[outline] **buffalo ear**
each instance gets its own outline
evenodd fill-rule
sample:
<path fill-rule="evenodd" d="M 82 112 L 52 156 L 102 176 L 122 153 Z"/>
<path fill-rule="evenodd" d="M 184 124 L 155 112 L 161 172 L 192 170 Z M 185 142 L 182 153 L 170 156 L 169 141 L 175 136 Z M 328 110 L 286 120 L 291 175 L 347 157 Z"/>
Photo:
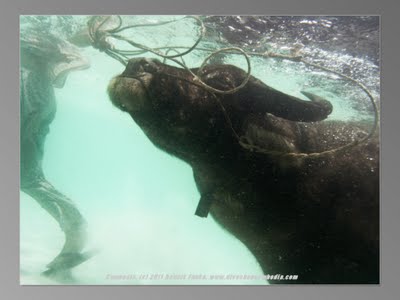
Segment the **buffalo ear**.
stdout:
<path fill-rule="evenodd" d="M 296 122 L 314 122 L 326 119 L 332 111 L 332 105 L 328 100 L 309 92 L 302 91 L 302 94 L 311 100 L 304 100 L 287 94 L 268 86 L 259 80 L 253 79 L 248 82 L 243 91 L 239 90 L 239 93 L 242 93 L 244 101 L 245 101 L 251 113 L 271 113 L 277 117 Z"/>
<path fill-rule="evenodd" d="M 266 96 L 267 101 L 263 100 L 263 110 L 276 116 L 288 120 L 298 122 L 312 122 L 321 121 L 327 118 L 332 111 L 333 108 L 330 102 L 317 95 L 307 92 L 302 92 L 302 94 L 309 98 L 311 101 L 299 99 L 299 98 L 288 95 L 275 90 L 271 90 Z"/>
<path fill-rule="evenodd" d="M 331 114 L 333 107 L 331 103 L 327 100 L 315 94 L 309 92 L 303 91 L 301 91 L 301 93 L 312 101 L 312 102 L 320 104 L 323 108 L 324 106 L 327 115 Z"/>
<path fill-rule="evenodd" d="M 278 92 L 279 95 L 274 102 L 274 104 L 269 112 L 278 117 L 292 121 L 299 122 L 312 122 L 321 121 L 327 118 L 331 114 L 333 107 L 331 103 L 327 100 L 319 96 L 309 92 L 302 91 L 300 92 L 312 101 L 305 100 Z"/>

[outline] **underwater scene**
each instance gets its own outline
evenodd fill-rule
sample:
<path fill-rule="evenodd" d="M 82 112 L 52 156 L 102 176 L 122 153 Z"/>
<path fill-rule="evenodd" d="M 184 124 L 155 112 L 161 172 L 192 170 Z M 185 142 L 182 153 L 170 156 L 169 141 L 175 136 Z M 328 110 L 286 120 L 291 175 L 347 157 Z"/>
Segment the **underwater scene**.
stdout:
<path fill-rule="evenodd" d="M 20 285 L 231 285 L 379 283 L 379 192 L 380 18 L 375 16 L 42 16 L 20 16 Z"/>

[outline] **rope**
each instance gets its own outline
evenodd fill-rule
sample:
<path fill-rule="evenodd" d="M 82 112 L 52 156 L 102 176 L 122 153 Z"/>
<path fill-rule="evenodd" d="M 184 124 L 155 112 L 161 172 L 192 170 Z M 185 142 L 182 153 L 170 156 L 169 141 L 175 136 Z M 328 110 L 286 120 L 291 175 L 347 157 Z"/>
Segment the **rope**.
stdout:
<path fill-rule="evenodd" d="M 248 53 L 240 48 L 234 47 L 225 48 L 214 51 L 206 48 L 197 47 L 204 37 L 206 30 L 203 22 L 197 16 L 187 16 L 180 19 L 149 24 L 138 24 L 122 27 L 122 18 L 117 15 L 118 23 L 113 28 L 109 29 L 104 28 L 112 16 L 104 17 L 95 16 L 88 21 L 89 34 L 93 47 L 98 49 L 126 66 L 130 56 L 140 55 L 150 52 L 162 58 L 164 63 L 167 59 L 176 63 L 190 73 L 193 77 L 192 81 L 170 74 L 168 75 L 183 80 L 200 87 L 211 93 L 216 100 L 222 111 L 227 122 L 239 144 L 245 149 L 263 154 L 282 158 L 286 157 L 301 158 L 308 157 L 313 158 L 347 150 L 367 141 L 374 135 L 379 123 L 379 115 L 377 106 L 374 98 L 369 90 L 363 84 L 348 76 L 320 65 L 304 60 L 302 56 L 294 55 L 286 55 L 270 52 L 260 53 L 254 52 Z M 357 85 L 366 93 L 371 102 L 374 113 L 374 122 L 372 127 L 367 135 L 359 140 L 354 141 L 340 147 L 320 152 L 308 153 L 284 152 L 268 150 L 245 142 L 237 133 L 234 128 L 227 112 L 220 100 L 216 94 L 233 94 L 245 86 L 251 77 L 251 64 L 249 56 L 256 56 L 266 58 L 272 58 L 288 60 L 301 63 L 336 75 Z M 184 19 L 193 19 L 199 25 L 198 36 L 194 44 L 189 47 L 179 46 L 175 46 L 151 48 L 133 41 L 119 34 L 117 34 L 129 29 L 154 26 L 160 26 L 180 21 Z M 205 83 L 201 78 L 201 74 L 207 63 L 211 58 L 222 52 L 228 52 L 245 56 L 247 67 L 247 71 L 246 76 L 242 83 L 236 87 L 226 91 L 217 89 Z M 196 50 L 211 52 L 204 60 L 196 74 L 187 66 L 183 59 L 183 56 Z M 111 38 L 123 41 L 140 50 L 129 50 L 115 49 L 113 45 L 106 39 Z M 168 55 L 169 51 L 173 51 L 177 54 Z M 160 50 L 167 50 L 164 55 Z M 178 49 L 184 51 L 178 53 Z M 180 57 L 182 61 L 176 60 Z"/>

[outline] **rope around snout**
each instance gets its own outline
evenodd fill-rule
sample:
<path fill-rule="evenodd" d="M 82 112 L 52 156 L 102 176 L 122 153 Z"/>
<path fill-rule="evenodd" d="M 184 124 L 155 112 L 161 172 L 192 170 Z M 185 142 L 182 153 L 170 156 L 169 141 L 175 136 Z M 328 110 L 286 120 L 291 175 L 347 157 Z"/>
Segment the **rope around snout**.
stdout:
<path fill-rule="evenodd" d="M 243 49 L 236 47 L 223 48 L 215 51 L 205 48 L 197 47 L 204 37 L 206 32 L 205 26 L 202 20 L 195 16 L 187 16 L 180 19 L 162 22 L 145 24 L 138 24 L 122 27 L 122 17 L 116 16 L 118 23 L 112 28 L 105 28 L 107 23 L 113 16 L 102 17 L 96 16 L 90 19 L 88 23 L 89 36 L 93 47 L 115 59 L 126 66 L 130 56 L 141 55 L 147 53 L 151 53 L 163 58 L 163 61 L 169 60 L 174 62 L 183 68 L 193 76 L 192 81 L 173 75 L 169 75 L 188 82 L 204 89 L 213 95 L 221 109 L 227 122 L 239 144 L 246 150 L 280 158 L 307 158 L 305 157 L 314 158 L 348 150 L 370 140 L 376 132 L 379 121 L 379 115 L 376 102 L 370 91 L 363 84 L 348 76 L 320 65 L 304 60 L 303 56 L 295 55 L 284 55 L 271 52 L 259 53 L 255 52 L 247 53 Z M 246 85 L 251 76 L 251 67 L 250 56 L 288 60 L 301 63 L 336 75 L 355 84 L 365 92 L 369 99 L 373 108 L 374 120 L 373 124 L 368 134 L 359 140 L 356 140 L 340 147 L 320 152 L 306 153 L 272 151 L 248 143 L 239 136 L 234 128 L 227 112 L 217 95 L 231 94 L 236 92 Z M 126 30 L 143 27 L 160 26 L 180 21 L 184 19 L 192 19 L 198 24 L 198 36 L 194 44 L 189 47 L 179 46 L 175 46 L 151 48 L 126 38 L 120 34 Z M 223 52 L 229 52 L 236 55 L 243 55 L 247 64 L 247 71 L 246 76 L 242 83 L 233 89 L 227 90 L 219 90 L 205 83 L 201 78 L 201 73 L 209 60 L 214 56 Z M 204 60 L 196 74 L 187 66 L 182 57 L 188 54 L 195 50 L 202 51 L 211 52 Z M 113 44 L 108 40 L 111 38 L 126 42 L 138 50 L 128 50 L 116 49 Z M 173 55 L 167 54 L 171 51 L 175 51 Z M 160 50 L 166 50 L 165 54 Z"/>

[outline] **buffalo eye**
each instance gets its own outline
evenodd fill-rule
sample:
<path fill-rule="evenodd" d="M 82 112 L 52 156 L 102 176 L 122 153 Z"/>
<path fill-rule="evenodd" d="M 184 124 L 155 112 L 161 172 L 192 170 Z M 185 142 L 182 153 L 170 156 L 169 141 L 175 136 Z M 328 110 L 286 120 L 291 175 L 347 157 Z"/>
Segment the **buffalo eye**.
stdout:
<path fill-rule="evenodd" d="M 121 111 L 126 111 L 126 105 L 124 104 L 120 104 L 119 107 L 119 109 L 123 110 Z"/>

